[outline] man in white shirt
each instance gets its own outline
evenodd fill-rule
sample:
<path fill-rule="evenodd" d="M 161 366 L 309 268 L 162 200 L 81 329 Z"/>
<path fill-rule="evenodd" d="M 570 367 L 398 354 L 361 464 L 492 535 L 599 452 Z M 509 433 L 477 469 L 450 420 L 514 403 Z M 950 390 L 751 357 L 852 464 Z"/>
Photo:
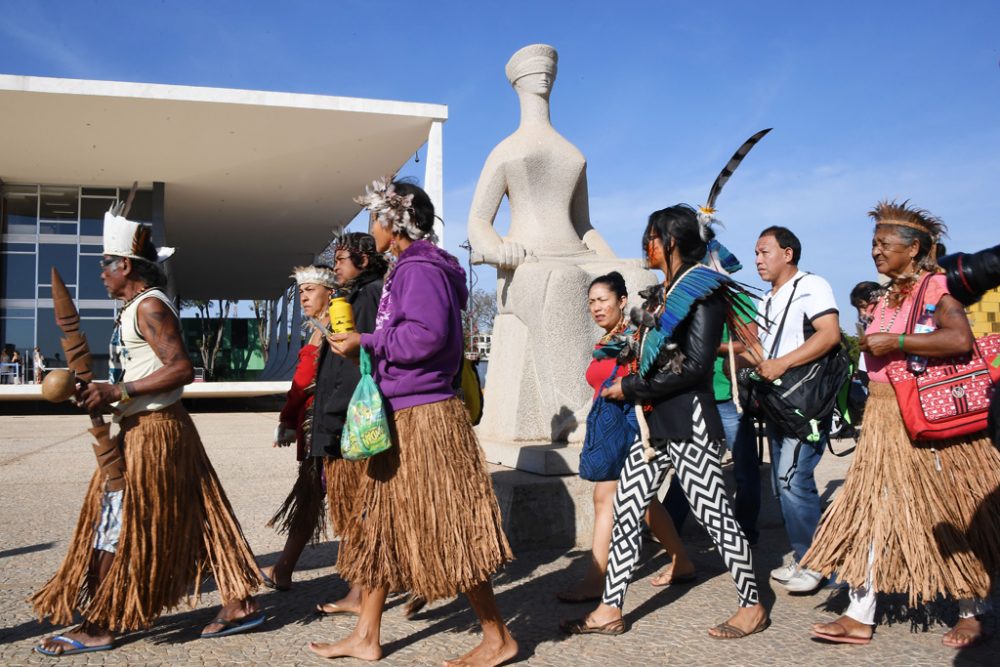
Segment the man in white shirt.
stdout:
<path fill-rule="evenodd" d="M 756 267 L 761 278 L 771 284 L 771 290 L 765 296 L 759 309 L 768 324 L 767 330 L 760 333 L 762 363 L 757 368 L 757 372 L 764 380 L 775 381 L 791 368 L 804 365 L 823 357 L 839 344 L 841 337 L 838 311 L 831 286 L 822 277 L 800 271 L 801 242 L 788 228 L 773 226 L 762 231 L 755 247 Z M 820 518 L 821 505 L 813 473 L 829 440 L 830 420 L 828 415 L 820 424 L 820 439 L 816 442 L 808 442 L 784 431 L 776 425 L 768 423 L 766 428 L 770 449 L 773 484 L 780 503 L 785 526 L 793 551 L 793 560 L 771 572 L 771 577 L 793 592 L 812 592 L 819 588 L 823 578 L 819 573 L 799 567 L 798 562 L 808 549 Z"/>

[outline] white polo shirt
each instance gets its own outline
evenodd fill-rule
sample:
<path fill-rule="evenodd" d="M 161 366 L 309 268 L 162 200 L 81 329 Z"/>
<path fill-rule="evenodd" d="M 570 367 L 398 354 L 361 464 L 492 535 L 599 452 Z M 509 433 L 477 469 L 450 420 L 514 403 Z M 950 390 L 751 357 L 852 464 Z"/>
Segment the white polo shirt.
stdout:
<path fill-rule="evenodd" d="M 812 322 L 821 316 L 839 313 L 831 286 L 826 280 L 816 275 L 799 270 L 794 276 L 776 291 L 768 292 L 762 300 L 759 311 L 763 318 L 759 336 L 766 358 L 778 358 L 802 346 L 806 339 L 805 332 L 807 326 L 812 330 Z M 788 312 L 784 327 L 773 355 L 772 349 L 786 307 Z"/>

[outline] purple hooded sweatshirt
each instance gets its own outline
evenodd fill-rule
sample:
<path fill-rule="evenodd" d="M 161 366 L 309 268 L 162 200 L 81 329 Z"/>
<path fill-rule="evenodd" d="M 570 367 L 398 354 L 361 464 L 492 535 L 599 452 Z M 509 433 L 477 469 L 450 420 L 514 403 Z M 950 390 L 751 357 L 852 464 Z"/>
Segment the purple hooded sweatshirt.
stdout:
<path fill-rule="evenodd" d="M 394 268 L 385 281 L 379 306 L 375 332 L 361 335 L 361 345 L 372 355 L 373 375 L 383 395 L 395 410 L 441 401 L 456 395 L 451 383 L 461 366 L 464 349 L 461 314 L 467 305 L 468 295 L 464 272 L 456 258 L 428 241 L 414 241 L 400 256 Z"/>

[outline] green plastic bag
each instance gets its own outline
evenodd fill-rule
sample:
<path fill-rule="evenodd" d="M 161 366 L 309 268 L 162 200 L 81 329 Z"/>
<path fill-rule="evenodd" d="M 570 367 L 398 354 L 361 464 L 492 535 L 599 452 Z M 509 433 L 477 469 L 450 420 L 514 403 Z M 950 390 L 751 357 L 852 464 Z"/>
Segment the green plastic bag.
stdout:
<path fill-rule="evenodd" d="M 360 351 L 360 366 L 361 378 L 353 394 L 347 410 L 341 441 L 341 450 L 344 460 L 361 460 L 375 455 L 391 447 L 391 440 L 388 422 L 383 405 L 383 399 L 371 374 L 371 362 L 368 354 L 363 347 Z"/>

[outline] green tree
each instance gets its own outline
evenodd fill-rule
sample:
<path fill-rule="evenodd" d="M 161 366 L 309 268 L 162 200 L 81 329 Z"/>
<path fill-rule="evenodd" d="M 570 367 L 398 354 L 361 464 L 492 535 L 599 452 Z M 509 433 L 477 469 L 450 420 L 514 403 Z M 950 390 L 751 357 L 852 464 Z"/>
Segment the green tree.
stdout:
<path fill-rule="evenodd" d="M 202 366 L 209 377 L 214 376 L 214 367 L 221 345 L 225 322 L 236 302 L 232 300 L 219 299 L 216 303 L 219 317 L 213 320 L 211 313 L 213 302 L 209 300 L 182 300 L 182 307 L 197 309 L 196 317 L 199 322 L 199 328 L 198 347 L 202 362 Z"/>

